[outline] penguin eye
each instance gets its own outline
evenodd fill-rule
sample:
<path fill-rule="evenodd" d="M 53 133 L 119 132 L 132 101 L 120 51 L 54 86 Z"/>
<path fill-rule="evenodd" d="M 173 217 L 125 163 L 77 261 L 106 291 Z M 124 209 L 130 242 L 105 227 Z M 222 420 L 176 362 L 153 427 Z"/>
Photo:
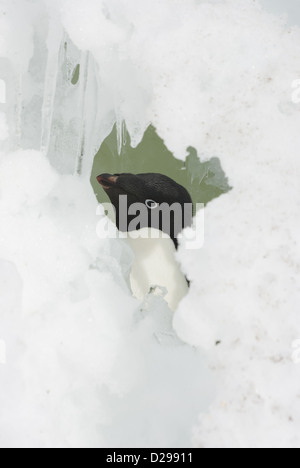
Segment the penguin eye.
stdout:
<path fill-rule="evenodd" d="M 151 209 L 156 209 L 154 208 L 158 207 L 158 203 L 153 200 L 149 199 L 147 199 L 145 203 L 148 208 Z"/>

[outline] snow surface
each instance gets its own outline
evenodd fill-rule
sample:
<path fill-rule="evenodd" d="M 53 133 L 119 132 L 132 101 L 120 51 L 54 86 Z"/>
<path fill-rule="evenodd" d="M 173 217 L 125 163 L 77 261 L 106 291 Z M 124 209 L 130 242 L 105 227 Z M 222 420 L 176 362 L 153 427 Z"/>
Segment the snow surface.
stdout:
<path fill-rule="evenodd" d="M 293 100 L 294 82 L 300 78 L 299 29 L 268 13 L 254 1 L 134 0 L 0 0 L 0 78 L 7 82 L 7 103 L 0 106 L 0 219 L 0 324 L 1 356 L 6 356 L 6 364 L 0 363 L 0 447 L 264 447 L 300 447 L 300 367 L 292 360 L 293 346 L 300 337 L 299 302 L 299 241 L 300 103 Z M 103 241 L 96 236 L 96 201 L 88 181 L 93 154 L 115 121 L 124 119 L 136 145 L 150 121 L 177 158 L 192 144 L 205 159 L 218 155 L 233 190 L 206 207 L 205 247 L 198 251 L 180 250 L 178 257 L 192 282 L 190 292 L 174 315 L 174 327 L 182 342 L 171 332 L 172 317 L 160 298 L 150 294 L 142 305 L 131 297 L 125 279 L 132 259 L 121 240 Z M 83 71 L 79 86 L 64 85 L 78 61 Z"/>

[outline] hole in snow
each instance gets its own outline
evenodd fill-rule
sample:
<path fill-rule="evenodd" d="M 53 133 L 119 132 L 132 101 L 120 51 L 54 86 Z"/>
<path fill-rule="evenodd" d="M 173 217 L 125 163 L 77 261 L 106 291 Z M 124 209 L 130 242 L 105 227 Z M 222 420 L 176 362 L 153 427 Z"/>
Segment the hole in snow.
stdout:
<path fill-rule="evenodd" d="M 143 173 L 152 172 L 165 174 L 186 188 L 192 197 L 194 205 L 198 203 L 206 204 L 223 194 L 229 191 L 231 188 L 218 158 L 214 157 L 209 160 L 204 162 L 200 161 L 196 149 L 192 147 L 187 148 L 188 155 L 184 161 L 176 159 L 166 146 L 163 141 L 158 135 L 154 127 L 151 124 L 146 131 L 140 144 L 135 149 L 131 145 L 131 139 L 125 125 L 123 140 L 123 144 L 121 147 L 121 154 L 119 154 L 117 131 L 117 126 L 115 125 L 110 134 L 104 141 L 95 157 L 92 171 L 91 182 L 99 203 L 109 202 L 108 197 L 97 181 L 96 177 L 102 173 L 108 173 L 112 174 L 121 173 Z"/>
<path fill-rule="evenodd" d="M 91 182 L 99 203 L 109 203 L 109 198 L 97 180 L 98 174 L 143 173 L 160 173 L 166 175 L 187 189 L 193 200 L 193 206 L 206 204 L 215 198 L 230 190 L 227 179 L 222 169 L 218 158 L 213 158 L 202 163 L 199 159 L 196 150 L 190 146 L 187 150 L 188 155 L 184 161 L 176 159 L 158 135 L 154 127 L 150 125 L 146 131 L 140 144 L 135 149 L 131 145 L 131 139 L 124 122 L 121 127 L 122 131 L 121 144 L 117 124 L 113 128 L 111 133 L 104 141 L 95 157 L 92 171 Z M 167 294 L 163 297 L 171 310 L 175 311 L 180 301 L 188 292 L 189 281 L 184 275 L 173 254 L 174 245 L 169 243 L 162 244 L 159 240 L 155 243 L 151 237 L 147 237 L 149 231 L 146 231 L 145 243 L 142 239 L 128 243 L 134 258 L 130 274 L 130 288 L 133 295 L 141 300 L 146 300 L 149 295 L 149 289 L 153 284 L 161 286 Z M 199 248 L 203 244 L 201 240 L 199 246 L 196 242 L 192 248 Z"/>

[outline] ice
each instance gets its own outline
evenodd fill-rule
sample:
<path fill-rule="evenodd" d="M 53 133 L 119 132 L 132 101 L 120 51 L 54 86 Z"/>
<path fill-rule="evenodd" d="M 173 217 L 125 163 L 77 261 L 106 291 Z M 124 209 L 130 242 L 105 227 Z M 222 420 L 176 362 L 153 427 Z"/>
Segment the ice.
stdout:
<path fill-rule="evenodd" d="M 298 345 L 299 335 L 299 142 L 300 109 L 295 84 L 300 77 L 299 29 L 264 10 L 259 3 L 246 0 L 201 1 L 79 0 L 1 0 L 0 7 L 0 347 L 1 447 L 133 447 L 137 446 L 200 447 L 300 447 L 300 425 Z M 97 204 L 89 180 L 94 156 L 116 122 L 120 148 L 124 142 L 124 120 L 134 146 L 138 144 L 150 122 L 175 156 L 182 159 L 190 146 L 196 148 L 203 161 L 218 157 L 233 189 L 207 205 L 205 212 L 205 245 L 200 251 L 179 251 L 178 257 L 191 281 L 190 292 L 174 315 L 174 331 L 163 299 L 150 294 L 143 304 L 131 297 L 126 278 L 133 259 L 120 240 L 101 240 L 96 236 Z"/>

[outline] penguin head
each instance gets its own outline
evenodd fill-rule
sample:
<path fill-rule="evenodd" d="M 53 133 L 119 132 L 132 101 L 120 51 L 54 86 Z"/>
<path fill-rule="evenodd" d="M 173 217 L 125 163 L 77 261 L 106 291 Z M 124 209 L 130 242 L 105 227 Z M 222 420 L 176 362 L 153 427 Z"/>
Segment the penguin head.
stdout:
<path fill-rule="evenodd" d="M 177 235 L 185 228 L 192 224 L 193 211 L 191 198 L 187 190 L 172 179 L 164 175 L 156 173 L 132 174 L 125 173 L 121 174 L 102 174 L 97 177 L 98 182 L 103 188 L 109 197 L 116 211 L 117 226 L 119 230 L 126 232 L 135 229 L 140 229 L 146 227 L 158 229 L 171 236 L 177 248 Z M 131 222 L 137 217 L 133 214 L 132 207 L 139 207 L 136 204 L 142 205 L 143 210 L 147 215 L 139 219 L 138 226 Z M 120 196 L 126 195 L 127 205 L 123 205 Z M 122 216 L 125 208 L 127 210 L 126 217 Z M 163 218 L 170 215 L 169 221 Z M 173 208 L 171 211 L 166 208 Z M 177 210 L 176 215 L 174 210 Z"/>

